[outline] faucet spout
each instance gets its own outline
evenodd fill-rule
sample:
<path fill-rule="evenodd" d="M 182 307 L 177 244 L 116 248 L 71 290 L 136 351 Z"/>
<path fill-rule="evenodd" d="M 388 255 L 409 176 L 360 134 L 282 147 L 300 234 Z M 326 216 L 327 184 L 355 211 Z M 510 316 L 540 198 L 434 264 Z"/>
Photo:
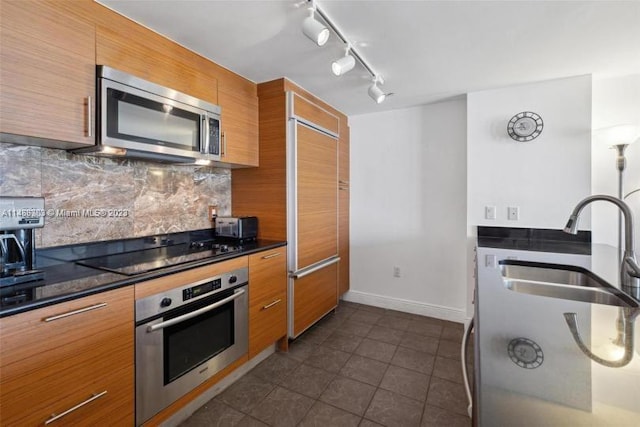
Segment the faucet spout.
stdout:
<path fill-rule="evenodd" d="M 622 199 L 607 195 L 592 195 L 580 201 L 575 207 L 564 229 L 565 232 L 573 234 L 577 233 L 578 220 L 581 212 L 586 206 L 595 201 L 607 201 L 617 206 L 622 212 L 624 220 L 625 239 L 624 240 L 624 251 L 620 268 L 620 285 L 622 289 L 628 292 L 635 298 L 640 300 L 640 267 L 637 262 L 635 254 L 634 241 L 633 215 L 628 205 Z"/>

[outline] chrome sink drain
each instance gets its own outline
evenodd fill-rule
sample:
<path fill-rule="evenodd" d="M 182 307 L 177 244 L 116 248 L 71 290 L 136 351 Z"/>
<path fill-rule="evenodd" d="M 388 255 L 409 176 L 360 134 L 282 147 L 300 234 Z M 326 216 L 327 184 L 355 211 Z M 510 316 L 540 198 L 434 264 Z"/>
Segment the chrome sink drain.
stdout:
<path fill-rule="evenodd" d="M 510 341 L 508 345 L 508 353 L 511 360 L 520 367 L 527 369 L 534 369 L 538 367 L 543 363 L 544 355 L 540 346 L 534 341 L 524 338 L 517 338 Z"/>

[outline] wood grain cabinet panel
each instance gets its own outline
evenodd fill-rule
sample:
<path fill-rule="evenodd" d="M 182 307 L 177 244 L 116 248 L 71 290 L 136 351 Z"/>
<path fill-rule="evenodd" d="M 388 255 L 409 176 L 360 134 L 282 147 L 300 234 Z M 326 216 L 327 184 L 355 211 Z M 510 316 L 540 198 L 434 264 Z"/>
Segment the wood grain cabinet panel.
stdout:
<path fill-rule="evenodd" d="M 287 332 L 287 278 L 286 247 L 279 248 L 254 254 L 249 256 L 249 303 L 250 307 L 249 328 L 249 358 L 253 357 L 276 341 L 286 336 Z"/>
<path fill-rule="evenodd" d="M 297 198 L 298 256 L 296 269 L 301 269 L 334 256 L 338 254 L 337 241 L 338 202 L 337 155 L 337 140 L 304 125 L 297 124 Z"/>
<path fill-rule="evenodd" d="M 158 84 L 201 99 L 214 104 L 218 104 L 218 86 L 217 79 L 205 68 L 196 68 L 200 66 L 195 60 L 191 61 L 187 58 L 177 58 L 176 49 L 184 49 L 167 39 L 118 15 L 112 16 L 113 26 L 96 25 L 96 63 L 100 65 L 106 65 Z"/>
<path fill-rule="evenodd" d="M 221 116 L 222 136 L 221 161 L 239 166 L 258 166 L 258 99 L 255 93 L 246 93 L 234 86 L 226 85 L 221 85 L 218 94 L 218 98 L 222 111 Z"/>
<path fill-rule="evenodd" d="M 349 276 L 350 254 L 349 243 L 350 193 L 350 137 L 348 125 L 344 124 L 340 127 L 344 130 L 340 135 L 339 141 L 338 164 L 338 186 L 339 190 L 338 207 L 338 255 L 340 256 L 338 286 L 338 292 L 340 296 L 347 292 L 350 286 L 349 281 Z"/>
<path fill-rule="evenodd" d="M 95 101 L 95 28 L 93 24 L 69 13 L 61 2 L 38 0 L 2 0 L 2 17 L 0 24 L 0 132 L 9 134 L 40 138 L 46 140 L 41 144 L 59 148 L 66 148 L 95 143 L 94 121 L 91 115 Z"/>
<path fill-rule="evenodd" d="M 298 335 L 319 319 L 325 314 L 337 305 L 337 286 L 338 264 L 332 264 L 320 270 L 295 280 L 293 286 L 294 312 L 294 336 Z"/>
<path fill-rule="evenodd" d="M 132 425 L 134 421 L 134 302 L 133 286 L 114 290 L 0 319 L 0 411 L 3 425 L 41 425 L 57 416 L 61 416 L 49 425 Z"/>
<path fill-rule="evenodd" d="M 338 134 L 340 133 L 339 118 L 335 115 L 327 111 L 318 105 L 310 102 L 297 94 L 293 94 L 293 114 L 298 117 L 306 121 L 310 122 L 323 129 Z"/>

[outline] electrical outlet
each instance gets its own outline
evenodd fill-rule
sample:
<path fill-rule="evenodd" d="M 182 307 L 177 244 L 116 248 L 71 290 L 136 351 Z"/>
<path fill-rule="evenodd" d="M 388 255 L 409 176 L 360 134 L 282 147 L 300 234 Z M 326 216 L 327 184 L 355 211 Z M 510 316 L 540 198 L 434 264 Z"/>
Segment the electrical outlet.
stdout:
<path fill-rule="evenodd" d="M 208 217 L 210 222 L 214 222 L 216 217 L 217 217 L 217 206 L 213 205 L 209 205 L 208 208 Z"/>
<path fill-rule="evenodd" d="M 491 220 L 495 220 L 496 218 L 496 207 L 494 206 L 485 206 L 485 219 Z"/>
<path fill-rule="evenodd" d="M 492 268 L 497 268 L 497 259 L 496 255 L 492 254 L 489 254 L 485 255 L 485 267 Z"/>
<path fill-rule="evenodd" d="M 401 267 L 395 266 L 393 268 L 393 277 L 398 278 L 400 278 L 401 275 L 400 268 Z"/>
<path fill-rule="evenodd" d="M 508 220 L 515 220 L 513 221 L 519 220 L 519 207 L 508 207 L 508 213 L 507 211 L 508 216 Z"/>

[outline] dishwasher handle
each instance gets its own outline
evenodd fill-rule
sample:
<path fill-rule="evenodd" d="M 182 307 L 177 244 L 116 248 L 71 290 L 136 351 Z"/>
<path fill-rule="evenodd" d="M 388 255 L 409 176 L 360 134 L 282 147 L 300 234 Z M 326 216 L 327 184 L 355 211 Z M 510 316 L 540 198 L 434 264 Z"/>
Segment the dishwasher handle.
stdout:
<path fill-rule="evenodd" d="M 217 302 L 194 311 L 172 319 L 153 325 L 147 326 L 147 332 L 150 333 L 182 322 L 191 319 L 209 311 L 213 310 L 226 304 L 242 296 L 247 291 L 243 290 L 245 289 L 235 290 L 234 294 Z"/>

